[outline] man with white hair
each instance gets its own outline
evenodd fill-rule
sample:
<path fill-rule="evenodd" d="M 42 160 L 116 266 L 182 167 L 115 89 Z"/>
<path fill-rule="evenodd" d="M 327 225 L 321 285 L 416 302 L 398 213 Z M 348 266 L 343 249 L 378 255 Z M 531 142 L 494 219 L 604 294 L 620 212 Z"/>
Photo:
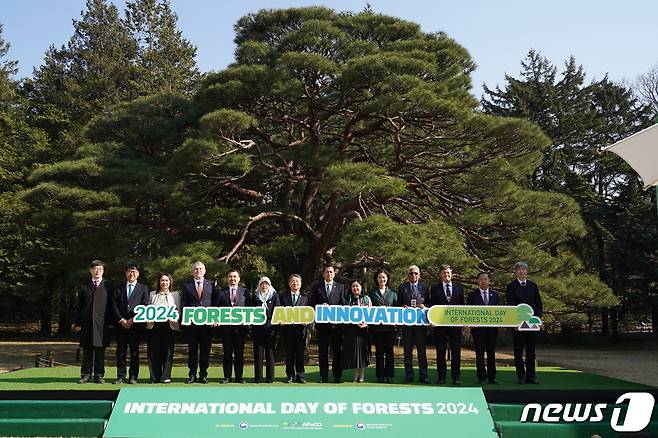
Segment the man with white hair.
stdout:
<path fill-rule="evenodd" d="M 207 325 L 196 325 L 192 324 L 186 327 L 186 331 L 188 343 L 188 378 L 185 383 L 190 384 L 196 382 L 207 384 L 207 380 L 212 337 L 212 327 Z M 184 284 L 181 293 L 181 304 L 183 309 L 186 307 L 211 307 L 216 301 L 216 290 L 213 283 L 209 280 L 204 278 L 206 271 L 205 265 L 202 262 L 198 261 L 192 264 L 192 273 L 193 279 Z M 197 368 L 199 373 L 197 378 Z"/>
<path fill-rule="evenodd" d="M 413 348 L 416 347 L 419 367 L 419 382 L 428 384 L 428 365 L 426 353 L 426 342 L 427 326 L 402 326 L 402 337 L 404 349 L 404 360 L 405 374 L 404 383 L 411 383 L 414 377 L 413 364 Z M 424 308 L 426 303 L 429 303 L 429 289 L 427 285 L 421 282 L 420 268 L 415 265 L 411 265 L 408 269 L 408 281 L 401 284 L 398 289 L 398 297 L 400 305 L 405 307 Z"/>

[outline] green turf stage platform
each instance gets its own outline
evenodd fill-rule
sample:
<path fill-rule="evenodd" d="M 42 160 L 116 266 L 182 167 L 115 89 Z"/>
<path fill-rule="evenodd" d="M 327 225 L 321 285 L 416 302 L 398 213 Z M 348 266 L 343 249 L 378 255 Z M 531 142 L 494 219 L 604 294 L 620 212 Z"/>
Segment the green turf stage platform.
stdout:
<path fill-rule="evenodd" d="M 594 374 L 554 367 L 538 367 L 537 378 L 542 385 L 517 385 L 514 367 L 501 367 L 498 371 L 498 378 L 500 385 L 483 385 L 484 390 L 504 390 L 533 391 L 539 389 L 591 390 L 596 389 L 617 389 L 640 390 L 648 386 Z M 55 368 L 33 368 L 0 374 L 0 391 L 27 390 L 115 390 L 119 388 L 111 383 L 117 375 L 114 367 L 106 367 L 105 384 L 88 383 L 78 386 L 79 368 L 73 367 L 57 367 Z M 479 387 L 474 367 L 463 367 L 461 381 L 463 387 L 473 386 Z M 187 375 L 187 367 L 176 367 L 173 371 L 173 383 L 167 386 L 183 385 Z M 317 367 L 308 366 L 306 376 L 309 385 L 319 385 L 320 376 Z M 214 365 L 209 372 L 209 385 L 218 385 L 223 376 L 220 367 Z M 275 385 L 285 385 L 285 366 L 276 366 Z M 361 386 L 376 385 L 375 370 L 371 367 L 366 370 L 366 382 L 357 385 Z M 139 383 L 149 385 L 149 373 L 147 367 L 141 367 Z M 246 366 L 244 374 L 248 384 L 253 384 L 253 366 Z M 399 384 L 405 375 L 403 369 L 397 368 L 396 373 L 395 384 Z M 350 371 L 343 374 L 344 385 L 352 385 Z M 430 370 L 430 379 L 433 383 L 437 376 Z M 413 385 L 420 385 L 414 381 Z"/>
<path fill-rule="evenodd" d="M 101 436 L 118 394 L 119 386 L 111 384 L 116 370 L 107 368 L 107 384 L 77 384 L 80 369 L 71 367 L 27 369 L 0 375 L 0 436 Z M 484 393 L 497 431 L 505 438 L 525 437 L 540 438 L 554 438 L 589 437 L 596 433 L 604 438 L 621 436 L 610 429 L 610 409 L 606 410 L 606 419 L 600 423 L 520 423 L 521 413 L 526 403 L 580 402 L 585 403 L 605 402 L 612 405 L 618 396 L 625 392 L 636 391 L 650 391 L 658 400 L 658 390 L 647 386 L 592 374 L 558 368 L 540 367 L 537 372 L 541 385 L 517 385 L 513 368 L 502 368 L 499 372 L 500 385 L 483 385 Z M 385 387 L 391 391 L 410 386 L 401 384 L 379 385 L 374 383 L 352 384 L 348 374 L 343 375 L 347 383 L 320 385 L 317 367 L 308 367 L 307 378 L 309 382 L 304 388 L 321 391 L 323 387 Z M 187 374 L 184 366 L 174 369 L 174 384 L 148 384 L 148 370 L 143 368 L 139 386 L 153 388 L 190 387 L 183 382 Z M 273 385 L 253 384 L 253 367 L 246 367 L 247 386 L 267 392 L 269 387 L 289 387 L 284 382 L 284 367 L 277 367 L 277 379 Z M 221 372 L 216 366 L 210 370 L 210 385 L 192 385 L 192 387 L 213 387 L 220 391 L 225 385 L 219 384 Z M 478 387 L 473 368 L 464 368 L 462 376 L 462 387 Z M 654 409 L 652 421 L 645 432 L 658 435 L 658 412 Z M 374 370 L 369 369 L 366 378 L 375 381 Z M 396 375 L 399 383 L 404 371 L 398 368 Z M 437 385 L 414 384 L 429 388 L 440 388 Z M 241 385 L 231 384 L 234 389 Z M 130 388 L 135 386 L 121 385 Z"/>

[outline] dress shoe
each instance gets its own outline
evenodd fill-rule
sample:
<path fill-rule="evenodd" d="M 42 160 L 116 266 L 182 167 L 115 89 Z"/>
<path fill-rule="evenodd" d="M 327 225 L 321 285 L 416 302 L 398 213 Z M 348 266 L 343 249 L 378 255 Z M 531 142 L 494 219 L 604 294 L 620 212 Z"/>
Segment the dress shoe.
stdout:
<path fill-rule="evenodd" d="M 95 376 L 94 381 L 95 383 L 100 384 L 104 384 L 105 382 L 103 376 Z"/>
<path fill-rule="evenodd" d="M 406 384 L 414 382 L 413 381 L 413 377 L 406 377 L 403 381 L 402 383 Z"/>
<path fill-rule="evenodd" d="M 380 377 L 377 378 L 377 383 L 384 383 L 384 378 Z"/>
<path fill-rule="evenodd" d="M 385 383 L 389 384 L 391 383 L 391 379 L 389 377 L 385 377 L 384 380 Z"/>
<path fill-rule="evenodd" d="M 501 383 L 496 379 L 492 379 L 494 380 L 489 380 L 488 382 L 489 384 L 493 384 L 497 385 Z"/>
<path fill-rule="evenodd" d="M 287 377 L 286 381 L 285 382 L 285 383 L 290 384 L 294 382 L 294 378 L 292 377 Z"/>
<path fill-rule="evenodd" d="M 266 379 L 266 384 L 271 384 L 273 383 L 273 379 Z"/>
<path fill-rule="evenodd" d="M 86 375 L 83 376 L 82 375 L 78 382 L 78 384 L 85 384 L 89 382 L 90 380 L 90 376 Z"/>
<path fill-rule="evenodd" d="M 297 383 L 301 384 L 305 384 L 306 382 L 305 378 L 303 377 L 298 377 L 296 381 L 297 381 Z"/>
<path fill-rule="evenodd" d="M 239 384 L 244 384 L 246 383 L 244 379 L 240 378 L 241 379 L 236 379 L 235 382 Z"/>
<path fill-rule="evenodd" d="M 198 382 L 202 384 L 207 384 L 208 382 L 208 378 L 204 376 L 205 377 L 199 377 Z"/>
<path fill-rule="evenodd" d="M 342 377 L 336 377 L 338 378 L 334 378 L 334 383 L 341 384 L 339 383 L 343 383 L 343 381 Z"/>
<path fill-rule="evenodd" d="M 326 378 L 322 378 L 320 382 L 321 383 L 328 383 L 328 379 Z"/>
<path fill-rule="evenodd" d="M 430 384 L 430 383 L 429 379 L 425 378 L 421 378 L 420 380 L 419 378 L 419 383 L 426 384 Z"/>
<path fill-rule="evenodd" d="M 135 377 L 131 377 L 128 382 L 130 384 L 137 384 L 138 382 L 136 378 Z"/>
<path fill-rule="evenodd" d="M 190 376 L 185 382 L 185 384 L 191 384 L 196 382 L 196 377 L 194 376 Z"/>
<path fill-rule="evenodd" d="M 123 384 L 124 383 L 124 379 L 122 376 L 121 378 L 118 378 L 112 383 L 118 385 L 120 384 Z"/>
<path fill-rule="evenodd" d="M 254 382 L 256 384 L 261 384 L 262 382 L 262 380 L 260 379 L 255 379 Z"/>
<path fill-rule="evenodd" d="M 167 384 L 171 383 L 171 379 L 165 379 L 160 383 Z"/>
<path fill-rule="evenodd" d="M 485 385 L 487 382 L 488 381 L 484 379 L 480 379 L 479 382 L 480 385 Z"/>
<path fill-rule="evenodd" d="M 533 379 L 526 379 L 525 382 L 527 384 L 533 384 L 537 385 L 540 383 L 537 380 Z"/>
<path fill-rule="evenodd" d="M 224 377 L 226 378 L 223 378 L 222 382 L 223 384 L 227 384 L 230 383 L 230 378 Z"/>
<path fill-rule="evenodd" d="M 445 378 L 439 378 L 437 382 L 437 384 L 441 385 L 445 384 L 446 381 Z"/>
<path fill-rule="evenodd" d="M 453 385 L 457 386 L 461 385 L 461 381 L 458 379 L 453 379 Z"/>
<path fill-rule="evenodd" d="M 364 378 L 359 378 L 358 381 L 358 383 L 363 383 L 364 382 Z"/>

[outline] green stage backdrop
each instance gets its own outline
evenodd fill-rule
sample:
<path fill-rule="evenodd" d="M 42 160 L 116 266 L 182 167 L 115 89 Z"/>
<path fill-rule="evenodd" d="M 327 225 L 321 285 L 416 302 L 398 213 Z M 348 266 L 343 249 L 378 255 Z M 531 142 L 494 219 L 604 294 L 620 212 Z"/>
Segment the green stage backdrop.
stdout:
<path fill-rule="evenodd" d="M 380 388 L 325 388 L 313 390 L 303 387 L 288 388 L 235 386 L 231 387 L 177 388 L 126 388 L 121 390 L 104 436 L 109 437 L 231 437 L 332 437 L 400 437 L 413 432 L 413 436 L 449 436 L 498 437 L 481 388 Z"/>

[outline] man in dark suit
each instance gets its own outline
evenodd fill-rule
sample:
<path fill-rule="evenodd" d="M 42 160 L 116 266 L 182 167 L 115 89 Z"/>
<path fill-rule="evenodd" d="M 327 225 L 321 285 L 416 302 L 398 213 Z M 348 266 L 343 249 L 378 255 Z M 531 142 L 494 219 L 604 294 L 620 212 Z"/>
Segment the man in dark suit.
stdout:
<path fill-rule="evenodd" d="M 472 327 L 471 332 L 473 337 L 476 356 L 476 363 L 477 377 L 480 384 L 490 383 L 495 384 L 499 383 L 496 378 L 495 350 L 498 334 L 498 328 L 494 327 Z M 480 272 L 478 276 L 478 287 L 471 292 L 468 298 L 467 304 L 479 306 L 500 305 L 499 296 L 497 292 L 489 288 L 490 282 L 488 274 L 484 272 Z M 484 359 L 486 351 L 486 370 Z"/>
<path fill-rule="evenodd" d="M 342 347 L 342 328 L 340 324 L 333 324 L 323 323 L 321 324 L 316 324 L 319 354 L 319 364 L 322 384 L 328 382 L 329 360 L 329 344 L 332 348 L 332 372 L 335 383 L 342 383 L 341 349 Z M 311 292 L 311 305 L 315 307 L 319 305 L 345 305 L 344 290 L 343 285 L 334 281 L 335 273 L 335 268 L 331 265 L 327 265 L 323 267 L 323 279 L 315 284 Z"/>
<path fill-rule="evenodd" d="M 196 382 L 205 384 L 209 382 L 207 379 L 212 338 L 212 327 L 208 325 L 198 325 L 190 324 L 186 329 L 188 344 L 188 378 L 185 383 L 190 384 Z M 186 307 L 210 307 L 217 302 L 217 295 L 216 290 L 212 282 L 204 278 L 206 271 L 205 265 L 202 262 L 198 261 L 192 264 L 192 271 L 193 279 L 184 284 L 181 293 L 181 304 L 183 309 Z M 199 374 L 197 379 L 197 370 L 198 368 Z"/>
<path fill-rule="evenodd" d="M 248 328 L 246 325 L 225 325 L 220 327 L 223 349 L 223 370 L 224 376 L 223 383 L 231 383 L 233 367 L 235 371 L 235 383 L 245 383 L 243 377 L 245 341 Z M 240 273 L 236 270 L 230 270 L 227 275 L 227 288 L 221 290 L 218 294 L 218 301 L 216 306 L 221 307 L 243 307 L 247 306 L 248 300 L 248 294 L 247 289 L 239 286 L 240 278 Z"/>
<path fill-rule="evenodd" d="M 103 277 L 105 263 L 99 260 L 93 260 L 90 267 L 91 278 L 81 285 L 77 297 L 75 315 L 75 330 L 80 334 L 80 344 L 83 354 L 79 384 L 84 384 L 90 381 L 92 377 L 92 362 L 93 364 L 93 376 L 95 383 L 104 383 L 104 357 L 105 349 L 110 343 L 109 325 L 111 317 L 109 313 L 109 298 L 112 287 Z"/>
<path fill-rule="evenodd" d="M 116 329 L 117 345 L 116 351 L 117 379 L 114 384 L 123 384 L 126 377 L 126 354 L 129 347 L 130 357 L 128 379 L 128 384 L 136 384 L 139 372 L 139 352 L 140 344 L 145 328 L 145 323 L 133 323 L 134 308 L 139 305 L 148 305 L 150 301 L 150 294 L 147 286 L 137 282 L 139 275 L 139 267 L 135 264 L 128 264 L 125 269 L 126 282 L 116 286 L 113 291 L 111 301 L 112 305 L 111 310 Z"/>
<path fill-rule="evenodd" d="M 413 381 L 413 348 L 416 347 L 419 366 L 419 382 L 424 383 L 429 383 L 428 376 L 428 366 L 426 352 L 426 341 L 427 327 L 423 326 L 402 326 L 402 337 L 404 349 L 404 358 L 405 376 L 404 383 L 409 383 Z M 408 281 L 400 285 L 398 289 L 398 300 L 400 304 L 405 307 L 410 307 L 425 308 L 425 303 L 429 303 L 429 289 L 427 285 L 421 282 L 420 271 L 419 266 L 413 265 L 408 268 Z"/>
<path fill-rule="evenodd" d="M 460 385 L 461 336 L 461 327 L 435 327 L 435 343 L 437 355 L 437 361 L 438 383 L 444 385 L 447 373 L 446 356 L 446 349 L 448 342 L 450 346 L 451 362 L 451 374 L 454 385 Z M 432 287 L 430 292 L 432 305 L 465 305 L 464 288 L 459 284 L 452 282 L 452 268 L 448 265 L 442 265 L 440 270 L 441 282 Z"/>
<path fill-rule="evenodd" d="M 282 335 L 285 340 L 286 352 L 286 372 L 287 378 L 286 383 L 291 383 L 295 381 L 299 383 L 306 383 L 305 378 L 304 357 L 306 342 L 306 338 L 307 324 L 290 324 L 283 326 Z M 309 306 L 309 298 L 301 293 L 302 279 L 298 274 L 292 274 L 288 280 L 289 290 L 280 295 L 280 306 Z"/>
<path fill-rule="evenodd" d="M 506 296 L 507 305 L 514 306 L 523 303 L 530 305 L 535 316 L 541 317 L 543 312 L 543 306 L 537 284 L 527 279 L 528 270 L 528 266 L 526 262 L 520 261 L 515 264 L 515 271 L 516 279 L 507 285 Z M 535 354 L 536 332 L 530 331 L 520 331 L 513 328 L 513 333 L 514 356 L 517 375 L 517 382 L 521 384 L 525 383 L 534 384 L 539 384 L 535 377 Z M 524 348 L 526 354 L 524 365 L 523 354 Z"/>

